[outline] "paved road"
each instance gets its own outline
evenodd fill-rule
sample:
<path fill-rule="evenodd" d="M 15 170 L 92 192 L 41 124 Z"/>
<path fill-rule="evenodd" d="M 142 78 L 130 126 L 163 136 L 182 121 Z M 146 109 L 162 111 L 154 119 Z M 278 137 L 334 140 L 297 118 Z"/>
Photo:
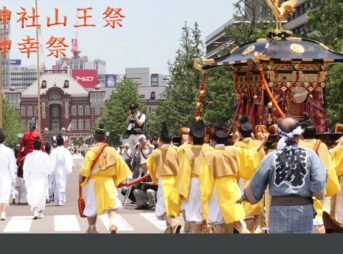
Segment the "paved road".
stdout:
<path fill-rule="evenodd" d="M 0 221 L 0 233 L 82 233 L 86 231 L 87 227 L 87 223 L 86 219 L 78 217 L 77 201 L 78 197 L 78 171 L 82 162 L 82 157 L 74 155 L 74 165 L 72 174 L 68 177 L 67 192 L 66 190 L 67 201 L 66 205 L 62 207 L 52 204 L 48 204 L 44 213 L 45 217 L 42 219 L 36 220 L 32 220 L 32 214 L 28 205 L 11 205 L 7 211 L 7 221 Z M 119 215 L 117 219 L 118 233 L 162 233 L 165 228 L 165 223 L 156 219 L 154 211 L 140 210 L 135 210 L 133 204 L 128 204 L 119 211 Z M 98 219 L 97 224 L 98 231 L 101 233 L 107 233 L 108 225 L 108 219 L 107 215 L 103 215 Z"/>

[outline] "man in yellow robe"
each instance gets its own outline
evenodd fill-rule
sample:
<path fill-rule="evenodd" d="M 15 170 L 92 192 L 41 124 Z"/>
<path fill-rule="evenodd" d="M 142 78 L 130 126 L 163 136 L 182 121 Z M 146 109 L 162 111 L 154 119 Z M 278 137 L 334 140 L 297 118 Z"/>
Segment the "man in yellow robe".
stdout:
<path fill-rule="evenodd" d="M 180 214 L 180 198 L 177 190 L 175 186 L 176 177 L 179 170 L 176 147 L 170 145 L 171 139 L 168 132 L 167 126 L 163 123 L 161 133 L 158 141 L 159 145 L 159 148 L 155 149 L 149 156 L 147 160 L 147 165 L 152 181 L 156 184 L 158 184 L 156 209 L 155 213 L 158 219 L 166 220 L 167 228 L 165 233 L 179 233 L 181 228 L 180 223 L 174 218 Z"/>
<path fill-rule="evenodd" d="M 227 133 L 222 129 L 216 128 L 212 136 L 212 142 L 214 149 L 205 152 L 205 166 L 203 167 L 203 171 L 200 175 L 202 184 L 210 187 L 204 188 L 208 191 L 204 195 L 206 203 L 208 201 L 208 221 L 212 227 L 214 233 L 224 233 L 224 223 L 233 225 L 239 232 L 244 233 L 248 232 L 244 221 L 245 215 L 243 204 L 235 204 L 236 199 L 240 197 L 241 193 L 237 180 L 238 169 L 236 152 L 236 148 L 232 146 L 225 147 L 228 137 Z"/>
<path fill-rule="evenodd" d="M 327 198 L 332 196 L 336 194 L 340 191 L 340 186 L 336 171 L 331 157 L 328 148 L 324 143 L 319 140 L 315 139 L 316 129 L 307 115 L 305 115 L 305 120 L 301 121 L 301 125 L 304 131 L 302 137 L 299 142 L 299 146 L 306 148 L 310 148 L 314 150 L 318 155 L 326 169 L 328 178 L 327 179 L 325 195 Z M 326 200 L 321 201 L 317 199 L 314 199 L 314 203 L 313 205 L 316 212 L 316 215 L 313 222 L 314 228 L 314 233 L 325 233 L 325 229 L 323 220 L 323 216 L 324 206 L 329 206 L 324 203 L 329 200 Z"/>
<path fill-rule="evenodd" d="M 189 227 L 191 233 L 201 233 L 202 229 L 202 224 L 204 220 L 207 220 L 207 206 L 202 201 L 201 197 L 204 190 L 200 189 L 203 185 L 199 178 L 200 173 L 202 172 L 202 168 L 204 164 L 204 156 L 203 152 L 211 149 L 210 145 L 204 144 L 205 130 L 205 123 L 201 120 L 191 122 L 190 135 L 193 145 L 185 146 L 178 151 L 179 171 L 176 181 L 176 186 L 182 200 L 182 207 L 185 213 L 185 221 Z"/>
<path fill-rule="evenodd" d="M 240 117 L 240 124 L 239 131 L 236 135 L 239 139 L 235 142 L 235 146 L 237 150 L 237 155 L 239 172 L 238 173 L 238 178 L 242 179 L 242 183 L 241 190 L 247 187 L 250 181 L 254 175 L 260 164 L 265 155 L 265 150 L 264 152 L 263 146 L 267 140 L 265 137 L 262 141 L 252 139 L 252 126 L 249 119 L 245 114 Z M 263 217 L 262 216 L 264 204 L 264 200 L 262 199 L 256 204 L 251 204 L 248 202 L 243 202 L 244 207 L 246 214 L 246 220 L 249 231 L 253 233 L 261 230 L 262 222 Z"/>
<path fill-rule="evenodd" d="M 87 232 L 90 233 L 96 233 L 96 222 L 97 216 L 107 212 L 110 220 L 110 227 L 109 229 L 111 233 L 116 233 L 117 229 L 116 222 L 116 209 L 122 206 L 118 198 L 116 187 L 131 175 L 131 171 L 125 162 L 114 148 L 105 145 L 106 135 L 102 125 L 101 125 L 96 130 L 94 136 L 94 145 L 86 152 L 84 161 L 80 170 L 79 181 L 84 190 L 86 207 L 85 205 L 84 215 L 87 216 L 89 226 Z M 98 158 L 97 162 L 92 169 L 93 162 L 96 158 L 97 156 Z"/>
<path fill-rule="evenodd" d="M 337 221 L 343 223 L 343 137 L 341 137 L 338 142 L 337 146 L 334 148 L 330 150 L 330 151 L 335 169 L 340 182 L 341 190 L 337 195 L 335 205 L 337 206 L 334 208 L 334 212 L 333 215 Z"/>

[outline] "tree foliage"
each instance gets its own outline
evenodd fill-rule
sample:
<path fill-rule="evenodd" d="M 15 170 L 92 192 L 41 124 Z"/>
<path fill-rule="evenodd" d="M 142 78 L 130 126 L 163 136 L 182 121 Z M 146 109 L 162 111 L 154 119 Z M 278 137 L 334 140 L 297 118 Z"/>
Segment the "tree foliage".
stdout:
<path fill-rule="evenodd" d="M 128 79 L 124 78 L 121 82 L 119 82 L 117 90 L 113 91 L 100 117 L 99 121 L 105 125 L 106 130 L 110 132 L 110 137 L 109 135 L 108 142 L 112 145 L 120 145 L 120 137 L 124 136 L 127 126 L 126 121 L 129 111 L 129 107 L 133 102 L 139 106 L 140 111 L 144 112 L 145 110 L 143 104 L 139 98 L 137 85 L 132 81 Z"/>
<path fill-rule="evenodd" d="M 250 1 L 250 4 L 244 4 L 248 1 L 244 0 L 239 0 L 234 3 L 235 14 L 234 12 L 234 23 L 226 27 L 226 32 L 227 36 L 233 44 L 233 45 L 238 46 L 246 42 L 266 37 L 266 33 L 273 28 L 274 21 L 269 8 L 264 0 L 258 0 Z"/>
<path fill-rule="evenodd" d="M 149 122 L 147 132 L 157 135 L 162 122 L 166 122 L 171 134 L 172 133 L 177 133 L 179 128 L 186 122 L 190 122 L 194 117 L 195 105 L 197 101 L 198 89 L 201 81 L 200 78 L 200 73 L 193 69 L 193 60 L 203 56 L 202 43 L 200 39 L 201 35 L 197 23 L 195 23 L 194 27 L 189 27 L 186 23 L 182 29 L 180 44 L 180 48 L 177 50 L 175 60 L 171 64 L 169 61 L 169 77 L 168 86 L 164 94 L 165 98 L 161 103 L 158 109 L 154 119 L 148 119 Z"/>
<path fill-rule="evenodd" d="M 308 14 L 309 20 L 306 26 L 307 30 L 312 32 L 308 34 L 309 37 L 318 41 L 339 52 L 343 52 L 343 2 L 340 0 L 328 0 L 324 1 L 318 0 L 311 0 L 311 4 L 309 4 Z M 326 97 L 326 101 L 329 117 L 329 122 L 331 126 L 338 122 L 343 123 L 343 107 L 342 103 L 343 85 L 343 64 L 338 64 L 327 67 L 328 73 L 326 83 L 326 88 L 325 93 Z"/>
<path fill-rule="evenodd" d="M 19 139 L 18 134 L 22 133 L 21 126 L 20 118 L 19 116 L 13 107 L 11 107 L 4 99 L 3 104 L 3 130 L 5 134 L 6 137 L 5 144 L 13 148 L 19 143 Z"/>

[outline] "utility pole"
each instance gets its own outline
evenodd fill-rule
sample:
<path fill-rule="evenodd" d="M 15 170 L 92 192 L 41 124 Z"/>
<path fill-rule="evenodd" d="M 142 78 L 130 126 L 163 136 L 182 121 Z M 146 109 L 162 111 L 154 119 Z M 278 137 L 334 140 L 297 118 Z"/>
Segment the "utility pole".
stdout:
<path fill-rule="evenodd" d="M 2 130 L 3 126 L 3 59 L 2 48 L 0 51 L 0 127 Z M 2 36 L 1 35 L 2 31 L 0 29 L 0 40 L 2 40 Z"/>
<path fill-rule="evenodd" d="M 38 106 L 37 104 L 38 112 L 38 119 L 37 130 L 40 131 L 41 131 L 41 104 L 40 85 L 40 60 L 39 62 L 40 54 L 40 46 L 37 51 L 37 94 Z M 37 25 L 36 30 L 36 41 L 39 42 L 39 28 Z M 38 0 L 35 0 L 35 7 L 37 15 L 38 15 Z"/>
<path fill-rule="evenodd" d="M 2 54 L 3 49 L 1 46 L 0 51 L 0 128 L 3 128 L 3 52 Z M 0 41 L 2 41 L 2 25 L 0 25 Z"/>

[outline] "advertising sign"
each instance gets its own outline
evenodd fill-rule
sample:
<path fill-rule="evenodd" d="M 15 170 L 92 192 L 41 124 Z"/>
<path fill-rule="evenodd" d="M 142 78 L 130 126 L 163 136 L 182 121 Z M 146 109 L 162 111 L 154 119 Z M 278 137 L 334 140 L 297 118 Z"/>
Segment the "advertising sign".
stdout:
<path fill-rule="evenodd" d="M 91 88 L 96 86 L 98 82 L 97 75 L 97 70 L 92 70 L 88 69 L 83 70 L 79 69 L 74 69 L 76 70 L 72 70 L 72 77 L 80 84 L 84 87 L 87 88 Z"/>
<path fill-rule="evenodd" d="M 118 86 L 117 85 L 117 75 L 112 74 L 108 74 L 106 75 L 105 76 L 105 87 L 109 88 L 114 87 Z"/>

